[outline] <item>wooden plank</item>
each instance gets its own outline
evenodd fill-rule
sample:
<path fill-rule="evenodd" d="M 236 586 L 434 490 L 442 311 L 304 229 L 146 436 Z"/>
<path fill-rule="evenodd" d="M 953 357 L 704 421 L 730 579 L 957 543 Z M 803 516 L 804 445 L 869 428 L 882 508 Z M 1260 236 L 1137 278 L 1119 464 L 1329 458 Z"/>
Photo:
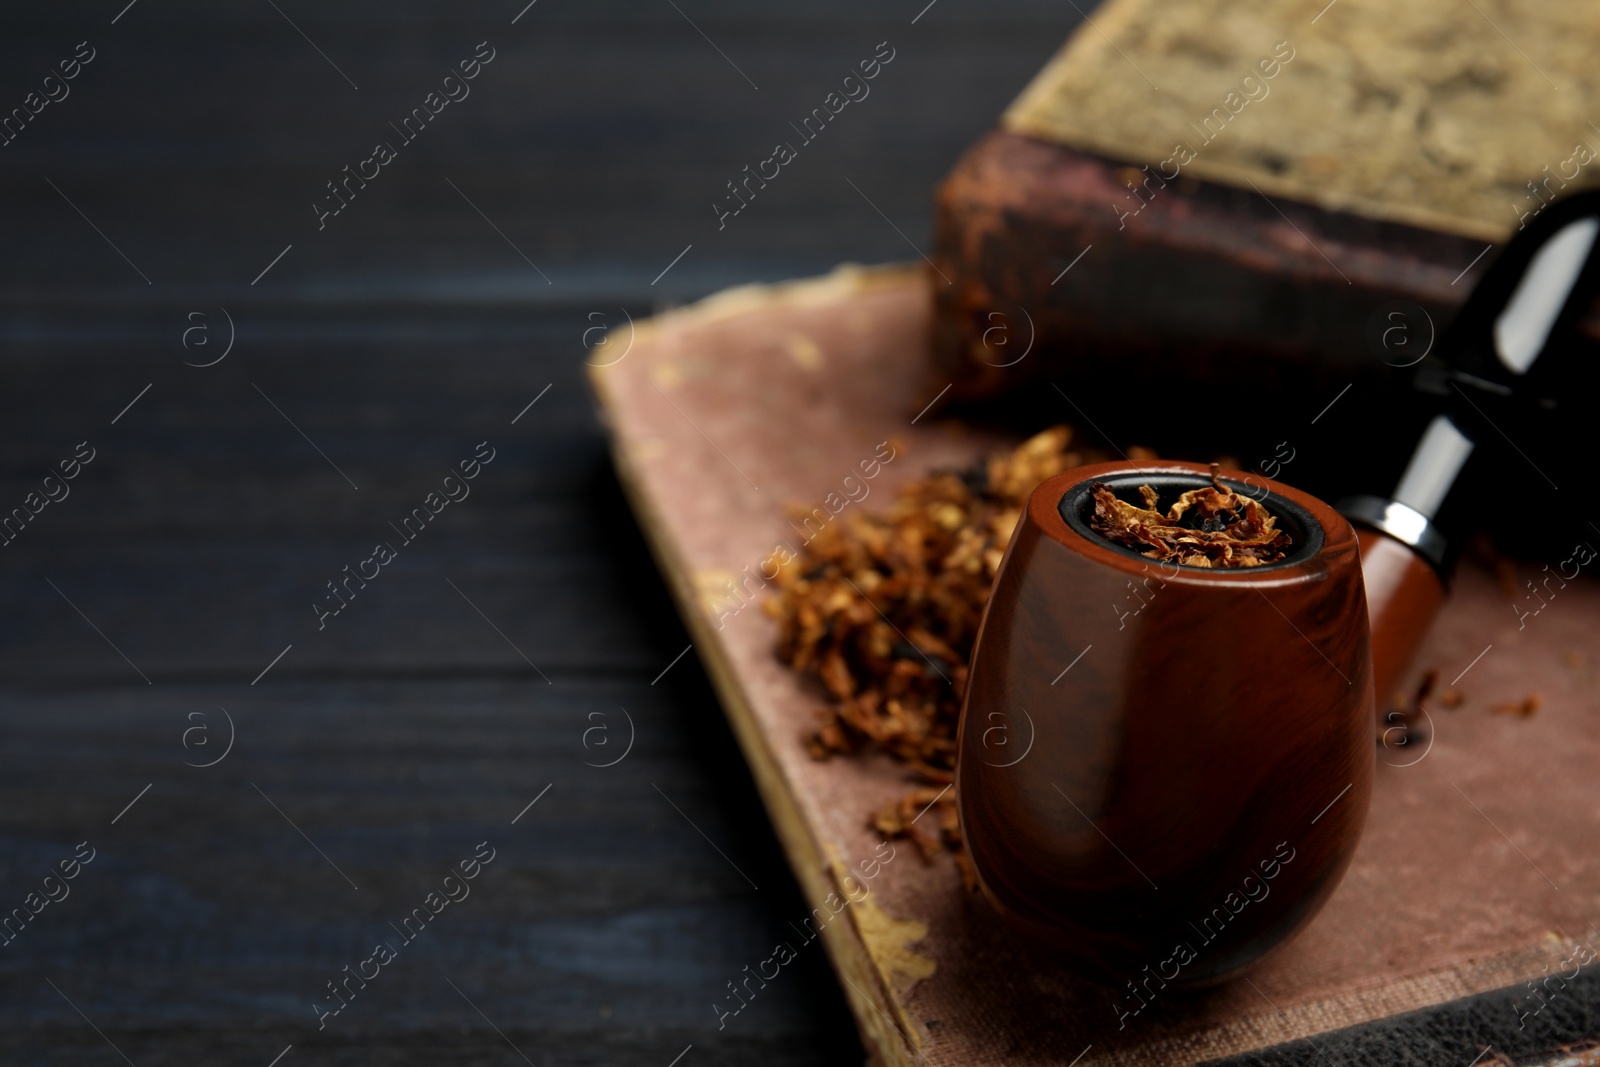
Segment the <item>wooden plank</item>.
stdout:
<path fill-rule="evenodd" d="M 926 868 L 910 857 L 883 867 L 867 899 L 821 930 L 866 1041 L 886 1064 L 998 1063 L 1181 1064 L 1269 1049 L 1483 994 L 1499 1009 L 1469 1016 L 1469 1025 L 1428 1037 L 1432 1058 L 1473 1055 L 1517 1030 L 1519 984 L 1570 957 L 1575 940 L 1594 937 L 1585 908 L 1600 879 L 1592 858 L 1587 769 L 1599 752 L 1592 644 L 1600 587 L 1583 580 L 1562 591 L 1564 603 L 1521 634 L 1490 573 L 1468 566 L 1420 658 L 1469 694 L 1463 711 L 1433 713 L 1434 741 L 1421 757 L 1383 752 L 1372 821 L 1350 873 L 1320 918 L 1250 977 L 1199 998 L 1168 998 L 1119 1033 L 1114 994 L 1072 979 L 1008 935 L 980 901 L 967 897 L 948 857 Z M 811 761 L 800 741 L 820 694 L 804 689 L 772 656 L 775 626 L 758 608 L 760 582 L 742 576 L 797 534 L 782 516 L 785 503 L 818 501 L 880 440 L 895 439 L 900 455 L 872 488 L 876 508 L 904 478 L 976 456 L 990 443 L 954 425 L 911 423 L 931 304 L 921 272 L 841 272 L 824 279 L 729 293 L 645 324 L 627 361 L 591 371 L 626 487 L 719 693 L 797 876 L 813 908 L 844 888 L 839 876 L 874 850 L 865 815 L 904 790 L 902 771 L 879 759 Z M 1531 1039 L 1552 1049 L 1586 1021 L 1552 1017 Z M 1544 709 L 1529 719 L 1489 711 L 1541 691 Z M 725 580 L 745 580 L 747 593 L 730 596 Z"/>
<path fill-rule="evenodd" d="M 911 25 L 923 3 L 903 12 L 816 1 L 765 11 L 738 6 L 536 5 L 513 26 L 520 5 L 481 1 L 442 8 L 435 4 L 284 10 L 361 88 L 355 92 L 271 6 L 225 11 L 199 4 L 139 4 L 115 25 L 67 11 L 10 12 L 0 43 L 0 68 L 16 71 L 13 107 L 30 86 L 22 72 L 45 69 L 87 36 L 100 51 L 60 105 L 50 105 L 10 147 L 0 185 L 10 253 L 0 261 L 0 284 L 16 292 L 94 289 L 91 299 L 146 300 L 174 286 L 222 289 L 227 304 L 290 242 L 296 247 L 255 290 L 349 299 L 374 291 L 524 302 L 577 293 L 633 299 L 696 295 L 752 277 L 778 278 L 852 257 L 875 260 L 905 253 L 902 239 L 844 179 L 848 176 L 925 248 L 930 189 L 1081 18 L 1070 6 L 1014 0 L 978 11 L 940 3 Z M 899 50 L 866 99 L 852 106 L 750 210 L 720 229 L 710 205 L 747 166 L 755 167 L 882 40 Z M 481 40 L 498 51 L 472 88 L 321 231 L 310 205 L 351 168 Z M 157 284 L 150 288 L 44 181 L 49 177 Z M 650 281 L 690 242 L 696 251 L 653 289 Z M 761 87 L 755 91 L 695 29 L 696 24 Z M 517 246 L 514 250 L 446 181 L 448 177 Z M 517 249 L 555 282 L 547 286 Z"/>
<path fill-rule="evenodd" d="M 30 340 L 8 346 L 8 388 L 0 399 L 0 492 L 15 503 L 86 435 L 101 452 L 0 556 L 0 886 L 8 915 L 52 865 L 89 839 L 98 859 L 6 949 L 0 973 L 0 1060 L 11 1063 L 122 1061 L 45 979 L 49 979 L 139 1066 L 221 1061 L 267 1064 L 287 1046 L 320 1062 L 502 1064 L 517 1055 L 443 980 L 450 977 L 534 1062 L 669 1062 L 692 1043 L 694 1063 L 819 1063 L 859 1057 L 859 1045 L 820 951 L 806 954 L 732 1032 L 719 1031 L 708 1002 L 804 910 L 692 651 L 652 684 L 688 644 L 617 487 L 575 358 L 583 315 L 521 313 L 518 326 L 414 311 L 401 320 L 286 314 L 247 315 L 239 348 L 215 368 L 185 368 L 170 328 L 145 334 L 115 314 L 91 326 L 36 317 Z M 487 436 L 500 450 L 465 500 L 446 509 L 384 577 L 319 634 L 305 599 Z M 418 902 L 434 880 L 486 838 L 502 850 L 469 899 L 445 912 L 431 945 L 420 940 L 325 1032 L 310 1008 L 315 995 Z M 250 385 L 257 382 L 362 486 L 354 491 Z M 249 783 L 255 782 L 362 888 L 354 891 Z M 54 581 L 153 681 L 144 680 L 46 581 Z M 184 766 L 222 754 L 228 718 L 238 727 L 234 750 L 214 768 Z M 205 725 L 210 745 L 183 748 L 184 730 Z M 296 647 L 253 687 L 250 682 L 289 641 Z M 112 426 L 111 420 L 152 378 L 155 386 Z M 512 819 L 550 783 L 552 791 L 513 826 Z"/>
<path fill-rule="evenodd" d="M 249 688 L 201 683 L 46 691 L 0 687 L 0 728 L 7 738 L 7 774 L 0 788 L 0 880 L 9 910 L 82 840 L 96 850 L 65 896 L 13 935 L 0 976 L 0 1055 L 9 1063 L 117 1060 L 49 980 L 140 1067 L 232 1057 L 265 1065 L 288 1044 L 313 1062 L 504 1063 L 515 1054 L 447 982 L 452 981 L 535 1063 L 626 1057 L 665 1064 L 692 1042 L 701 1063 L 834 1061 L 838 1044 L 812 1036 L 829 1019 L 807 1000 L 826 980 L 820 955 L 799 962 L 791 985 L 764 997 L 759 1016 L 725 1042 L 705 1001 L 783 929 L 777 914 L 800 907 L 757 820 L 740 814 L 737 779 L 709 765 L 677 703 L 697 686 L 651 688 L 631 678 L 546 686 L 536 680 L 308 680 Z M 389 924 L 401 922 L 481 840 L 497 851 L 465 896 L 405 945 Z M 313 1006 L 327 985 L 385 938 L 402 952 L 321 1031 Z M 638 734 L 629 754 L 611 768 L 585 766 L 619 756 L 627 728 L 618 706 L 628 707 Z M 584 731 L 608 723 L 616 754 L 586 744 Z M 234 749 L 209 769 L 184 765 L 219 758 L 228 730 L 219 699 L 237 731 Z M 699 834 L 702 830 L 763 887 L 759 894 Z M 213 744 L 183 746 L 184 729 L 206 726 Z"/>
<path fill-rule="evenodd" d="M 135 370 L 119 366 L 115 335 L 101 343 L 15 345 L 0 415 L 9 431 L 0 470 L 0 500 L 14 507 L 83 439 L 97 450 L 61 502 L 50 504 L 6 545 L 0 592 L 8 605 L 0 667 L 11 678 L 119 681 L 138 677 L 50 585 L 52 581 L 150 677 L 234 676 L 247 682 L 290 642 L 297 645 L 284 670 L 480 670 L 537 673 L 475 610 L 473 603 L 546 673 L 608 669 L 652 676 L 660 666 L 642 644 L 625 585 L 600 547 L 616 541 L 596 506 L 606 489 L 604 447 L 574 362 L 556 355 L 577 340 L 576 328 L 552 314 L 514 340 L 436 342 L 356 335 L 343 341 L 336 372 L 327 369 L 327 342 L 249 337 L 218 366 L 198 370 L 173 362 Z M 394 528 L 484 439 L 498 451 L 459 504 L 451 504 L 408 546 Z M 326 583 L 367 558 L 380 540 L 400 547 L 400 557 L 321 630 L 310 606 L 329 597 Z M 110 422 L 148 383 L 153 387 L 113 426 Z"/>

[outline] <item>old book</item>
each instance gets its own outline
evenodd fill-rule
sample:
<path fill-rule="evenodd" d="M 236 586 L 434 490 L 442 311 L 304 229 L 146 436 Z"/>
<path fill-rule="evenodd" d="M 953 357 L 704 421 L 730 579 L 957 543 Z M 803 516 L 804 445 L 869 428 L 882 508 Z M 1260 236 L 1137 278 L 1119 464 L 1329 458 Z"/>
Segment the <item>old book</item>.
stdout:
<path fill-rule="evenodd" d="M 904 842 L 883 850 L 868 813 L 905 795 L 907 769 L 880 756 L 814 761 L 803 740 L 824 697 L 777 661 L 762 566 L 780 545 L 798 549 L 808 532 L 787 520 L 786 505 L 821 506 L 867 458 L 893 455 L 830 522 L 889 507 L 898 486 L 933 469 L 958 469 L 1012 440 L 921 417 L 913 403 L 931 317 L 928 276 L 904 270 L 842 270 L 826 278 L 736 290 L 643 323 L 589 370 L 623 485 L 719 696 L 807 902 L 778 935 L 793 953 L 827 951 L 874 1063 L 910 1067 L 978 1064 L 1175 1067 L 1197 1064 L 1521 1064 L 1554 1062 L 1558 1047 L 1600 1035 L 1591 905 L 1600 893 L 1600 866 L 1593 861 L 1593 767 L 1600 756 L 1593 633 L 1600 616 L 1600 584 L 1581 576 L 1521 632 L 1489 569 L 1467 566 L 1418 658 L 1465 697 L 1458 706 L 1433 708 L 1415 746 L 1381 751 L 1370 822 L 1347 877 L 1307 930 L 1242 981 L 1184 997 L 1151 985 L 1146 1006 L 1125 1020 L 1129 993 L 1082 983 L 1003 927 L 984 901 L 966 890 L 949 854 L 925 862 Z M 718 1018 L 717 1039 L 735 1041 L 762 986 L 739 972 L 706 983 L 707 1022 Z M 785 952 L 753 945 L 749 971 L 781 983 Z M 1508 715 L 1538 692 L 1538 713 Z"/>
<path fill-rule="evenodd" d="M 1499 242 L 1562 191 L 1593 182 L 1600 171 L 1600 79 L 1588 57 L 1596 29 L 1591 8 L 1572 2 L 1531 5 L 1275 0 L 1244 6 L 1209 0 L 1173 5 L 1151 0 L 1112 0 L 1097 10 L 940 187 L 936 212 L 935 369 L 927 396 L 950 386 L 944 401 L 1037 395 L 1046 380 L 1070 382 L 1096 403 L 1083 405 L 1113 441 L 1194 442 L 1196 424 L 1215 418 L 1193 405 L 1195 387 L 1226 388 L 1236 397 L 1317 411 L 1317 399 L 1351 384 L 1373 420 L 1399 416 L 1391 391 L 1452 316 Z M 1249 449 L 1260 440 L 1211 426 L 1203 436 L 1218 447 Z"/>

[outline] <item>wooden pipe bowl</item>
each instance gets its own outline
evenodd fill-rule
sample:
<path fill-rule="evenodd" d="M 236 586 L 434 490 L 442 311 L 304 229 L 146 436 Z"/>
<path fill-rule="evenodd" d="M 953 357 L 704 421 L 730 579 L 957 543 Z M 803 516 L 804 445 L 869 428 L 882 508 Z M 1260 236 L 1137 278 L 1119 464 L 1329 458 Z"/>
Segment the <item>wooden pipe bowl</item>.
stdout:
<path fill-rule="evenodd" d="M 1351 857 L 1366 817 L 1375 769 L 1373 690 L 1367 614 L 1356 535 L 1329 505 L 1280 483 L 1265 481 L 1268 508 L 1309 522 L 1285 561 L 1265 567 L 1219 570 L 1158 564 L 1089 533 L 1083 507 L 1076 527 L 1061 514 L 1065 495 L 1110 478 L 1126 500 L 1141 480 L 1198 488 L 1208 482 L 1208 469 L 1195 464 L 1123 462 L 1076 468 L 1041 483 L 1017 524 L 978 635 L 960 727 L 957 784 L 963 832 L 982 891 L 1009 924 L 1078 973 L 1101 979 L 1201 987 L 1237 974 L 1302 928 L 1331 894 Z M 1224 480 L 1260 496 L 1262 479 L 1224 472 Z"/>

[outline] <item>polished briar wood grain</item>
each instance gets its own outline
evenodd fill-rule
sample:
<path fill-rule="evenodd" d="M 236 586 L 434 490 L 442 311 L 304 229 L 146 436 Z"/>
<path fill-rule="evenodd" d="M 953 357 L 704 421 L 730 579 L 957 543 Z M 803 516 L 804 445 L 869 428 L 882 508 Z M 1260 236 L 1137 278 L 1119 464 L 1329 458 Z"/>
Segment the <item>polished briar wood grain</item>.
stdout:
<path fill-rule="evenodd" d="M 1366 613 L 1356 539 L 1350 524 L 1322 502 L 1275 482 L 1267 488 L 1304 508 L 1325 532 L 1324 546 L 1305 562 L 1255 570 L 1214 571 L 1159 565 L 1073 531 L 1056 509 L 1066 490 L 1081 482 L 1131 471 L 1205 473 L 1199 465 L 1113 463 L 1064 471 L 1035 490 L 1010 546 L 977 642 L 961 727 L 958 783 L 963 829 L 984 893 L 1012 925 L 1090 976 L 1204 985 L 1236 973 L 1285 940 L 1312 916 L 1339 880 L 1361 834 L 1374 774 L 1373 699 Z"/>
<path fill-rule="evenodd" d="M 1380 706 L 1395 701 L 1400 694 L 1401 683 L 1444 600 L 1445 590 L 1438 573 L 1410 547 L 1387 535 L 1367 527 L 1356 527 L 1369 615 L 1375 695 Z"/>

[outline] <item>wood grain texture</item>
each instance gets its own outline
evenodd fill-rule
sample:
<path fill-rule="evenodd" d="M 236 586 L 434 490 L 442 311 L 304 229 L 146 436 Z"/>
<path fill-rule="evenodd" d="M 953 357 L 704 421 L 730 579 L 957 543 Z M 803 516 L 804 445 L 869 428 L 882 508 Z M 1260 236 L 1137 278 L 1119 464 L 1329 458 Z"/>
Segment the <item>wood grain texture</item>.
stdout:
<path fill-rule="evenodd" d="M 985 895 L 1027 941 L 1048 946 L 1063 967 L 1127 990 L 1117 1010 L 1134 1016 L 1168 987 L 1210 986 L 1244 971 L 1311 920 L 1343 876 L 1365 824 L 1374 775 L 1372 686 L 1364 599 L 1354 531 L 1329 505 L 1274 481 L 1254 491 L 1298 545 L 1282 564 L 1230 570 L 1159 565 L 1067 523 L 1063 510 L 1095 506 L 1082 488 L 1102 481 L 1133 502 L 1141 485 L 1158 486 L 1163 510 L 1183 491 L 1211 484 L 1204 465 L 1123 461 L 1076 468 L 1047 479 L 1033 492 L 1010 544 L 976 643 L 961 717 L 957 787 L 964 839 Z M 1250 491 L 1240 472 L 1223 472 L 1235 491 Z M 1306 523 L 1290 526 L 1288 506 Z"/>
<path fill-rule="evenodd" d="M 1411 673 L 1410 667 L 1445 598 L 1445 588 L 1436 571 L 1412 549 L 1393 538 L 1366 527 L 1357 527 L 1371 626 L 1374 686 L 1378 707 L 1387 711 L 1403 694 L 1398 691 L 1399 683 Z"/>
<path fill-rule="evenodd" d="M 223 303 L 263 293 L 320 304 L 462 302 L 526 307 L 529 303 L 680 300 L 744 282 L 820 272 L 843 260 L 874 262 L 913 254 L 899 232 L 926 249 L 930 191 L 960 153 L 1025 85 L 1082 16 L 1046 0 L 1004 0 L 979 9 L 941 3 L 911 25 L 926 0 L 903 11 L 816 0 L 764 8 L 720 0 L 673 6 L 608 0 L 569 6 L 541 0 L 512 25 L 527 0 L 278 5 L 315 47 L 269 5 L 224 9 L 192 0 L 140 2 L 115 24 L 91 8 L 19 8 L 6 12 L 0 48 L 8 108 L 18 106 L 34 80 L 84 38 L 100 50 L 61 105 L 49 105 L 5 153 L 0 189 L 10 241 L 0 271 L 5 302 L 71 299 L 77 306 L 146 305 L 184 288 Z M 483 40 L 497 52 L 464 101 L 453 105 L 321 231 L 311 205 L 357 161 Z M 760 162 L 883 40 L 898 51 L 863 101 L 850 105 L 750 208 L 720 230 L 712 205 L 746 166 Z M 46 182 L 50 178 L 156 285 L 146 284 Z M 291 241 L 296 248 L 251 292 L 249 282 Z M 650 282 L 690 242 L 696 249 L 654 287 Z M 317 48 L 361 87 L 354 91 Z"/>
<path fill-rule="evenodd" d="M 0 489 L 16 500 L 83 434 L 100 449 L 62 502 L 51 504 L 0 555 L 0 731 L 4 734 L 0 874 L 7 915 L 80 840 L 99 850 L 61 903 L 49 905 L 3 950 L 0 1057 L 9 1063 L 122 1062 L 47 979 L 140 1067 L 229 1059 L 265 1065 L 280 1052 L 330 1063 L 503 1063 L 517 1053 L 445 980 L 450 979 L 534 1062 L 669 1061 L 691 1044 L 704 1062 L 833 1063 L 860 1053 L 834 980 L 817 951 L 804 954 L 735 1027 L 720 1033 L 708 1002 L 803 909 L 692 651 L 653 682 L 688 644 L 621 497 L 575 363 L 564 356 L 571 323 L 550 313 L 486 339 L 471 317 L 425 316 L 403 327 L 301 321 L 279 312 L 274 327 L 208 370 L 161 366 L 152 389 L 112 427 L 109 422 L 145 383 L 129 375 L 114 334 L 98 343 L 43 341 L 11 348 Z M 319 632 L 307 598 L 410 508 L 485 436 L 500 453 L 383 575 Z M 473 886 L 322 1032 L 312 1006 L 346 965 L 356 965 L 483 840 L 499 853 Z M 254 380 L 362 487 L 356 491 L 252 388 Z M 255 686 L 250 682 L 291 642 L 293 647 Z"/>
<path fill-rule="evenodd" d="M 1306 1063 L 1325 1039 L 1359 1049 L 1365 1034 L 1414 1063 L 1469 1062 L 1489 1043 L 1547 1051 L 1590 1035 L 1592 1011 L 1562 999 L 1518 1029 L 1523 982 L 1565 965 L 1588 932 L 1589 895 L 1600 890 L 1600 869 L 1592 858 L 1589 766 L 1599 753 L 1591 637 L 1600 599 L 1592 579 L 1575 582 L 1523 634 L 1487 572 L 1468 565 L 1419 656 L 1419 667 L 1437 666 L 1469 695 L 1459 712 L 1433 712 L 1431 744 L 1379 757 L 1370 823 L 1343 882 L 1314 922 L 1249 978 L 1196 996 L 1161 997 L 1121 1031 L 1110 994 L 1074 980 L 1008 931 L 984 902 L 964 892 L 953 863 L 895 859 L 869 884 L 874 913 L 849 907 L 822 934 L 868 1044 L 888 1063 L 986 1063 L 1188 1064 L 1243 1055 L 1252 1063 Z M 968 427 L 907 417 L 931 303 L 926 280 L 914 271 L 898 275 L 845 273 L 809 283 L 733 293 L 651 322 L 626 361 L 591 374 L 631 496 L 708 668 L 808 902 L 819 909 L 840 885 L 834 855 L 850 864 L 871 854 L 875 841 L 865 813 L 900 796 L 907 783 L 897 766 L 875 759 L 815 763 L 801 739 L 821 694 L 802 688 L 772 656 L 776 626 L 759 612 L 760 584 L 729 585 L 797 533 L 784 521 L 783 504 L 820 501 L 836 477 L 888 437 L 901 449 L 872 488 L 874 504 L 912 474 L 961 464 L 994 444 Z M 1494 714 L 1490 707 L 1540 690 L 1543 710 L 1531 718 Z"/>

